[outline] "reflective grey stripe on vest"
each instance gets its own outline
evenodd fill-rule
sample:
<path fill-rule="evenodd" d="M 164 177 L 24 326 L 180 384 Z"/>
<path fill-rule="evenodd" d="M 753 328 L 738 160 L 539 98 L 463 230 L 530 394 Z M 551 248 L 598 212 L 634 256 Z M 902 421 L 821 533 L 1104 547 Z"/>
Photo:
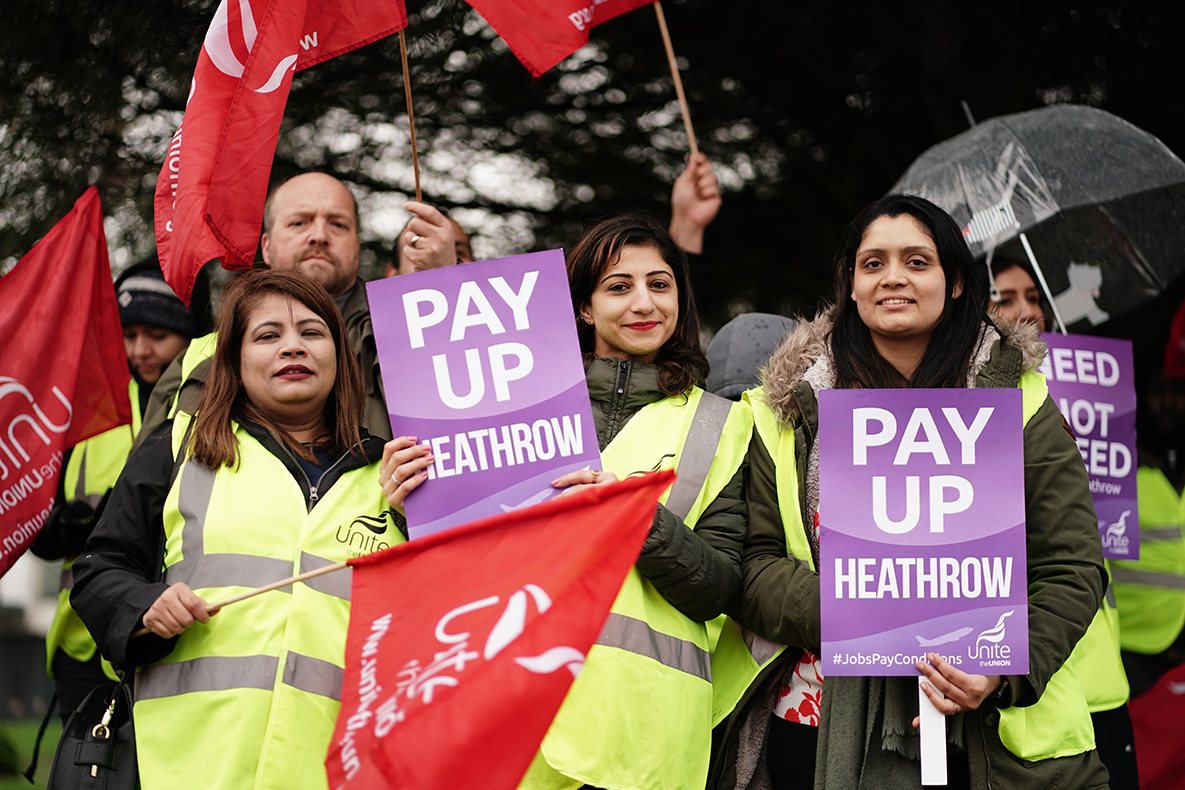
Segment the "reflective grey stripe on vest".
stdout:
<path fill-rule="evenodd" d="M 732 405 L 731 401 L 704 391 L 700 399 L 687 436 L 676 472 L 677 477 L 664 507 L 682 520 L 686 520 L 705 482 L 718 449 L 720 440 Z"/>
<path fill-rule="evenodd" d="M 165 580 L 170 584 L 183 582 L 193 589 L 238 586 L 252 588 L 269 584 L 292 576 L 292 563 L 284 560 L 241 554 L 206 554 L 204 544 L 204 530 L 217 472 L 191 459 L 184 463 L 179 482 L 178 509 L 184 520 L 182 529 L 181 560 L 166 569 Z M 291 592 L 290 586 L 281 591 Z"/>
<path fill-rule="evenodd" d="M 1105 591 L 1105 603 L 1112 609 L 1117 609 L 1117 604 L 1112 583 L 1109 582 Z"/>
<path fill-rule="evenodd" d="M 97 507 L 102 500 L 104 493 L 100 493 L 86 494 L 86 474 L 87 448 L 84 446 L 79 465 L 79 469 L 74 498 L 82 500 L 88 503 L 92 508 Z"/>
<path fill-rule="evenodd" d="M 72 567 L 62 568 L 60 576 L 60 590 L 71 590 L 74 585 L 74 581 Z"/>
<path fill-rule="evenodd" d="M 1179 541 L 1183 539 L 1181 528 L 1177 526 L 1170 526 L 1172 527 L 1140 528 L 1139 537 L 1140 542 L 1156 542 Z"/>
<path fill-rule="evenodd" d="M 261 587 L 293 576 L 292 563 L 281 559 L 239 554 L 209 554 L 183 560 L 166 569 L 165 580 L 170 584 L 182 582 L 194 589 L 240 586 L 250 588 Z M 281 592 L 292 593 L 291 585 L 277 589 Z M 183 537 L 183 552 L 188 541 Z"/>
<path fill-rule="evenodd" d="M 136 701 L 174 696 L 188 693 L 250 688 L 270 691 L 274 688 L 278 660 L 275 656 L 255 655 L 240 657 L 209 656 L 180 662 L 155 665 L 144 668 L 136 676 Z"/>
<path fill-rule="evenodd" d="M 169 697 L 188 693 L 245 689 L 274 690 L 278 659 L 267 654 L 241 657 L 211 656 L 184 661 L 150 666 L 143 669 L 136 676 L 136 701 Z M 287 655 L 282 679 L 285 684 L 305 692 L 340 700 L 343 669 L 329 662 L 291 652 Z"/>
<path fill-rule="evenodd" d="M 352 568 L 348 568 L 328 573 L 306 580 L 303 583 L 315 591 L 347 601 L 351 601 L 352 579 Z M 302 552 L 300 560 L 300 570 L 301 574 L 327 566 L 335 562 L 312 554 Z"/>
<path fill-rule="evenodd" d="M 182 538 L 182 560 L 166 569 L 165 580 L 170 584 L 183 582 L 193 589 L 240 586 L 250 588 L 265 586 L 295 575 L 290 561 L 247 554 L 206 554 L 204 548 L 204 529 L 217 471 L 188 460 L 182 470 L 178 509 L 184 519 Z M 319 592 L 346 600 L 350 600 L 351 572 L 337 572 L 308 580 L 308 586 Z M 300 573 L 332 564 L 330 560 L 302 552 Z M 280 593 L 292 593 L 291 585 L 277 589 Z"/>
<path fill-rule="evenodd" d="M 1112 581 L 1136 584 L 1151 585 L 1179 589 L 1185 589 L 1185 577 L 1168 574 L 1136 570 L 1125 568 L 1111 568 Z"/>
<path fill-rule="evenodd" d="M 289 652 L 286 658 L 283 680 L 285 684 L 306 692 L 340 701 L 344 668 L 327 661 L 295 653 Z"/>
<path fill-rule="evenodd" d="M 652 659 L 667 667 L 692 675 L 711 683 L 711 655 L 693 643 L 654 630 L 645 621 L 611 612 L 595 644 L 616 648 Z"/>

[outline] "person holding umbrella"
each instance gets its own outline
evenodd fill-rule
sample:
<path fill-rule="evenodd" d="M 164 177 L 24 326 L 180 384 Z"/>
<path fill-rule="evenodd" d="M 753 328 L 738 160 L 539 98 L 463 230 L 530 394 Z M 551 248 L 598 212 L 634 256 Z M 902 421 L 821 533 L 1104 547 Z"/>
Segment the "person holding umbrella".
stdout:
<path fill-rule="evenodd" d="M 911 678 L 822 677 L 817 656 L 821 646 L 818 559 L 818 392 L 830 388 L 925 388 L 1020 387 L 1024 401 L 1024 462 L 1030 644 L 1030 674 L 1005 677 L 966 674 L 934 654 L 916 665 L 928 698 L 947 719 L 950 787 L 1104 788 L 1108 776 L 1097 756 L 1083 691 L 1068 658 L 1098 609 L 1106 580 L 1084 464 L 1036 368 L 1044 350 L 1032 332 L 996 327 L 987 316 L 987 279 L 975 264 L 958 227 L 942 209 L 922 198 L 892 195 L 869 206 L 851 223 L 837 257 L 835 306 L 799 326 L 769 361 L 762 388 L 746 394 L 754 410 L 755 434 L 750 446 L 749 525 L 742 565 L 741 616 L 746 628 L 788 648 L 764 667 L 721 735 L 711 786 L 728 787 L 766 773 L 775 788 L 806 787 L 882 788 L 916 786 L 919 778 L 916 681 Z"/>

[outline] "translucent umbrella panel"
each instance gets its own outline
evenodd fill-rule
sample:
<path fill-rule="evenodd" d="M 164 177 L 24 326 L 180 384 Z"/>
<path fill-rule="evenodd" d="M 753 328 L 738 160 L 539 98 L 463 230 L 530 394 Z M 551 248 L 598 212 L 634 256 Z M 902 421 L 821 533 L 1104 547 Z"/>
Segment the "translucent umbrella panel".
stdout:
<path fill-rule="evenodd" d="M 1056 214 L 1025 233 L 1047 282 L 1053 300 L 1068 331 L 1081 332 L 1133 309 L 1161 293 L 1185 268 L 1185 184 L 1128 197 L 1108 204 L 1080 208 Z M 1028 259 L 1018 237 L 997 247 L 994 254 L 1023 262 Z"/>

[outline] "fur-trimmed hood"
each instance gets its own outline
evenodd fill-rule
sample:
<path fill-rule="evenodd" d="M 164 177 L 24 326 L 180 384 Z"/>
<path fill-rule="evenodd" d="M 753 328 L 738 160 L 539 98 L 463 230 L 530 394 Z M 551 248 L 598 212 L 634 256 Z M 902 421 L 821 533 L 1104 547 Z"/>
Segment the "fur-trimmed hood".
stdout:
<path fill-rule="evenodd" d="M 811 321 L 799 320 L 795 328 L 771 357 L 767 365 L 761 371 L 761 381 L 765 391 L 765 400 L 782 422 L 789 422 L 794 409 L 793 391 L 808 371 L 827 351 L 835 316 L 836 308 L 832 306 L 821 312 Z M 1047 349 L 1036 327 L 1026 324 L 1000 322 L 996 324 L 1001 340 L 1018 348 L 1022 355 L 1022 369 L 1026 372 L 1036 369 L 1044 359 Z"/>

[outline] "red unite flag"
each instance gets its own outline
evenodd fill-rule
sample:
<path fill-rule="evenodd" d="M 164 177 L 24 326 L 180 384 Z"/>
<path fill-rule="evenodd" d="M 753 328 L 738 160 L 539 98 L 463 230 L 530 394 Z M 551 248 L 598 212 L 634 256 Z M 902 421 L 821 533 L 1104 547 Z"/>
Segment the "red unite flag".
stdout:
<path fill-rule="evenodd" d="M 248 269 L 253 263 L 261 229 L 264 203 L 280 126 L 293 73 L 406 28 L 406 10 L 403 0 L 221 0 L 201 48 L 183 119 L 171 141 L 155 192 L 155 222 L 158 253 L 167 282 L 188 303 L 198 269 L 218 257 L 226 269 Z"/>
<path fill-rule="evenodd" d="M 513 53 L 536 78 L 588 43 L 591 27 L 644 5 L 652 4 L 652 0 L 529 0 L 465 0 L 468 4 L 478 11 L 502 38 Z"/>
<path fill-rule="evenodd" d="M 28 547 L 45 522 L 53 504 L 65 448 L 132 420 L 128 391 L 129 373 L 114 287 L 112 282 L 98 192 L 92 185 L 71 210 L 0 282 L 0 403 L 0 576 L 8 570 Z"/>
<path fill-rule="evenodd" d="M 445 790 L 480 787 L 489 790 L 513 790 L 522 778 L 589 650 L 599 635 L 612 604 L 650 529 L 659 496 L 670 484 L 674 473 L 665 471 L 581 490 L 535 506 L 433 534 L 353 561 L 352 605 L 340 712 L 326 762 L 330 788 Z"/>

